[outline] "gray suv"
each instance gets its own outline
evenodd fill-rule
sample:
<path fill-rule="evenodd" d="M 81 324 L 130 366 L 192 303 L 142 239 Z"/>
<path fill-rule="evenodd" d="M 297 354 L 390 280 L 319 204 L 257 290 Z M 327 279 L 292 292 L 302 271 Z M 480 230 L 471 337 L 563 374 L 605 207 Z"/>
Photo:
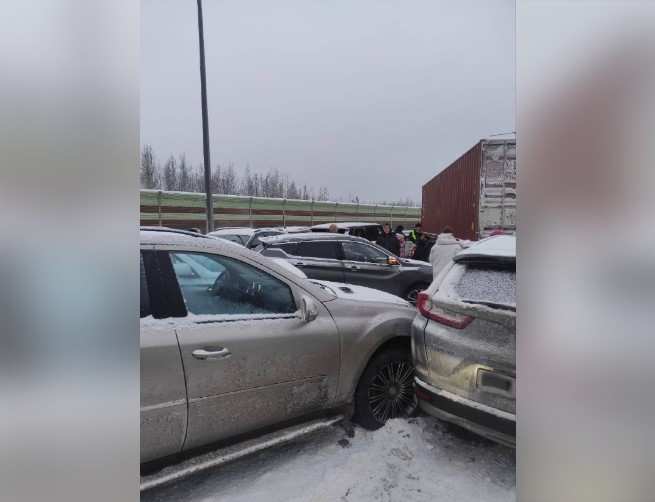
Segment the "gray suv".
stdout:
<path fill-rule="evenodd" d="M 417 294 L 429 286 L 432 280 L 432 267 L 425 262 L 400 258 L 383 248 L 363 238 L 336 233 L 301 233 L 299 234 L 287 234 L 261 239 L 262 243 L 256 250 L 267 256 L 286 259 L 302 270 L 309 278 L 360 285 L 384 291 L 405 299 L 415 304 Z"/>
<path fill-rule="evenodd" d="M 328 416 L 352 414 L 358 423 L 372 429 L 382 426 L 388 418 L 411 414 L 416 408 L 410 347 L 410 326 L 416 310 L 405 301 L 364 288 L 343 289 L 314 283 L 266 257 L 229 242 L 181 231 L 150 229 L 141 231 L 141 309 L 140 332 L 141 409 L 141 463 L 146 463 L 216 443 L 228 441 L 318 414 Z"/>
<path fill-rule="evenodd" d="M 515 445 L 515 350 L 516 303 L 515 276 L 515 236 L 498 236 L 488 238 L 458 253 L 451 262 L 439 273 L 430 287 L 419 295 L 417 303 L 418 313 L 412 324 L 412 349 L 415 366 L 415 388 L 420 407 L 429 414 L 465 427 L 479 434 L 508 445 Z"/>

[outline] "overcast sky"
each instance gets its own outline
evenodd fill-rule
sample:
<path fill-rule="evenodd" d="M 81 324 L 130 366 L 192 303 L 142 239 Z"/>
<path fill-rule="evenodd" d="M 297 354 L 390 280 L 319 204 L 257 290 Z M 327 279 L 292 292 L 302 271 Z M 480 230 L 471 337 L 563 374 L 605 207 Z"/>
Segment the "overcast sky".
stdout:
<path fill-rule="evenodd" d="M 420 204 L 421 185 L 484 136 L 514 130 L 514 0 L 276 0 L 203 0 L 212 165 L 234 163 L 240 173 L 248 163 L 253 171 L 263 172 L 275 167 L 303 185 L 326 186 L 332 196 L 358 195 L 361 200 L 393 200 L 410 197 Z M 196 1 L 188 0 L 142 0 L 141 143 L 151 145 L 159 162 L 183 152 L 194 165 L 202 163 L 202 145 Z"/>

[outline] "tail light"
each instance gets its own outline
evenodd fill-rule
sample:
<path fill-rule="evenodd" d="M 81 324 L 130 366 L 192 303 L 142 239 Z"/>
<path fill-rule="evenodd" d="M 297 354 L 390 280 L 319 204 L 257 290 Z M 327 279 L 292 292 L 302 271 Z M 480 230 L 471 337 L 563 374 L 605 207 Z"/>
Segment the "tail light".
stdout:
<path fill-rule="evenodd" d="M 417 307 L 419 311 L 424 317 L 450 327 L 458 329 L 462 329 L 469 325 L 473 319 L 473 317 L 466 315 L 447 311 L 436 306 L 433 303 L 430 295 L 423 291 L 418 294 L 417 299 Z"/>

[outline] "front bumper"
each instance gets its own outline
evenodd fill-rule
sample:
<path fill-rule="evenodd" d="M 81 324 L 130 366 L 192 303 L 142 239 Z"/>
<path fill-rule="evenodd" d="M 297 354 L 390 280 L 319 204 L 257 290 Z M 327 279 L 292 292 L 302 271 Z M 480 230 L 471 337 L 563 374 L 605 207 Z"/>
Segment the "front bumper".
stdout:
<path fill-rule="evenodd" d="M 420 408 L 429 415 L 454 423 L 490 439 L 515 448 L 516 438 L 516 415 L 462 397 L 447 391 L 435 387 L 424 382 L 420 378 L 415 378 L 415 388 Z"/>

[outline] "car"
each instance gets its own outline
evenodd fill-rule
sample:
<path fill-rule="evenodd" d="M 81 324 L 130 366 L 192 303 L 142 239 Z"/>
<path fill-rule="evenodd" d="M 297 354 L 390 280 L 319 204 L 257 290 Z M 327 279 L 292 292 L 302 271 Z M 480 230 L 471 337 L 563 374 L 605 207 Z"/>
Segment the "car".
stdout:
<path fill-rule="evenodd" d="M 337 233 L 362 237 L 374 242 L 383 231 L 382 225 L 377 223 L 365 222 L 337 222 L 331 223 L 318 224 L 311 227 L 311 232 L 329 232 L 332 225 L 336 225 L 337 229 Z"/>
<path fill-rule="evenodd" d="M 516 311 L 515 236 L 504 235 L 485 239 L 460 252 L 439 273 L 428 289 L 418 295 L 417 306 L 418 312 L 412 324 L 412 352 L 415 365 L 415 388 L 420 408 L 428 414 L 464 427 L 478 434 L 507 445 L 515 446 L 516 418 L 515 398 L 516 384 L 515 360 L 516 348 Z"/>
<path fill-rule="evenodd" d="M 261 245 L 255 249 L 266 256 L 286 259 L 301 269 L 309 278 L 364 286 L 387 292 L 414 303 L 418 292 L 427 288 L 432 280 L 432 269 L 429 263 L 410 259 L 400 258 L 383 248 L 363 238 L 337 233 L 313 233 L 284 234 L 261 239 Z"/>
<path fill-rule="evenodd" d="M 231 241 L 244 246 L 250 249 L 254 248 L 259 245 L 261 237 L 265 237 L 285 233 L 284 228 L 262 228 L 240 227 L 226 227 L 209 233 L 207 235 Z"/>
<path fill-rule="evenodd" d="M 318 416 L 348 416 L 369 430 L 382 426 L 388 418 L 410 414 L 416 409 L 410 348 L 410 328 L 415 309 L 401 299 L 366 288 L 352 288 L 339 284 L 318 284 L 260 254 L 233 243 L 190 232 L 153 228 L 140 231 L 140 283 L 141 459 L 142 467 L 243 438 Z"/>

